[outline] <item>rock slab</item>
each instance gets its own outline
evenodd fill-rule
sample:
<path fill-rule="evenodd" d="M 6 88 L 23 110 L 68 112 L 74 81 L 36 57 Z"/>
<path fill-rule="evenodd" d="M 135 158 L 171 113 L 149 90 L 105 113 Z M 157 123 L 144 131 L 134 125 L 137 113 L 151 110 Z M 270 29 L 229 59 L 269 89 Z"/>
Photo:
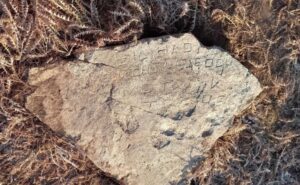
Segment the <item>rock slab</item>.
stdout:
<path fill-rule="evenodd" d="M 184 34 L 143 40 L 133 45 L 128 45 L 87 53 L 81 56 L 82 61 L 71 62 L 40 68 L 35 68 L 30 71 L 29 80 L 30 84 L 37 87 L 35 92 L 28 97 L 26 106 L 30 110 L 53 129 L 78 138 L 78 143 L 87 153 L 90 159 L 100 168 L 123 180 L 130 185 L 152 185 L 185 184 L 189 174 L 203 159 L 203 154 L 211 148 L 214 143 L 231 125 L 234 115 L 241 111 L 262 91 L 257 79 L 244 67 L 227 53 L 215 47 L 211 48 L 204 47 L 190 34 Z"/>

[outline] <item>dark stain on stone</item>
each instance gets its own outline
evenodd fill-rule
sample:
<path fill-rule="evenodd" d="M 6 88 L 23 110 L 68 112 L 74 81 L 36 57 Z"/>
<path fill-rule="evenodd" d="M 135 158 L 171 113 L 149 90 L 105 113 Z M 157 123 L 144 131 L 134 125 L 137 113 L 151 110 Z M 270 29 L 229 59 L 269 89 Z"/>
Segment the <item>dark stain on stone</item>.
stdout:
<path fill-rule="evenodd" d="M 172 130 L 167 130 L 165 131 L 164 131 L 161 133 L 167 136 L 172 136 L 176 133 Z"/>
<path fill-rule="evenodd" d="M 189 109 L 185 115 L 187 117 L 191 117 L 194 112 L 195 112 L 196 108 L 196 106 L 192 107 L 194 108 Z"/>
<path fill-rule="evenodd" d="M 158 149 L 158 150 L 163 148 L 170 144 L 172 142 L 168 140 L 159 140 L 155 142 L 153 146 Z"/>
<path fill-rule="evenodd" d="M 207 130 L 202 133 L 202 137 L 207 137 L 212 135 L 213 131 L 214 130 L 211 129 Z"/>

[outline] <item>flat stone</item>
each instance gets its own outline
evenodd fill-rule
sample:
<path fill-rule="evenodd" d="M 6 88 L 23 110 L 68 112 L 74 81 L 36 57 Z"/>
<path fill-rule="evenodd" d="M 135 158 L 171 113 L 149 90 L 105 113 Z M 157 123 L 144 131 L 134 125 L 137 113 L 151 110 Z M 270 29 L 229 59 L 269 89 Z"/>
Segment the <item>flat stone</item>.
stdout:
<path fill-rule="evenodd" d="M 224 134 L 231 125 L 235 114 L 239 113 L 262 91 L 257 79 L 244 67 L 227 53 L 216 47 L 207 48 L 203 46 L 190 34 L 184 34 L 143 40 L 133 45 L 120 46 L 113 48 L 98 50 L 79 56 L 83 61 L 63 63 L 45 67 L 31 69 L 28 82 L 36 88 L 35 92 L 28 97 L 26 106 L 44 122 L 56 131 L 63 132 L 74 137 L 78 138 L 78 143 L 87 153 L 89 157 L 98 167 L 125 181 L 128 185 L 152 185 L 185 184 L 191 171 L 203 160 L 205 152 L 209 150 L 218 138 Z"/>

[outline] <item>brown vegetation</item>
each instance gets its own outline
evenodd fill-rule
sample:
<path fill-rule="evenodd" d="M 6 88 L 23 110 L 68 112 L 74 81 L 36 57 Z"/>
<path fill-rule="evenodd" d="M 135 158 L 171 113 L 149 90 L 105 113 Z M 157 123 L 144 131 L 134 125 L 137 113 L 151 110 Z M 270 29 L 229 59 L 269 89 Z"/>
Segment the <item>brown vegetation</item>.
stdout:
<path fill-rule="evenodd" d="M 214 0 L 207 3 L 206 17 L 203 21 L 203 30 L 199 33 L 201 39 L 209 38 L 212 43 L 222 46 L 238 59 L 256 76 L 264 87 L 264 91 L 248 109 L 236 118 L 234 126 L 226 135 L 219 139 L 205 161 L 198 169 L 195 174 L 195 181 L 201 182 L 200 184 L 264 184 L 274 185 L 285 184 L 300 184 L 300 178 L 300 108 L 300 71 L 299 67 L 300 45 L 300 2 L 296 0 L 260 1 L 242 0 L 237 3 L 230 1 Z"/>
<path fill-rule="evenodd" d="M 192 184 L 213 184 L 300 184 L 300 85 L 299 81 L 300 73 L 300 0 L 257 1 L 251 0 L 232 1 L 234 0 L 119 0 L 112 1 L 100 0 L 51 0 L 47 1 L 27 0 L 1 0 L 0 5 L 0 152 L 0 184 L 41 184 L 45 183 L 62 184 L 115 184 L 114 180 L 95 167 L 76 146 L 73 139 L 53 132 L 23 108 L 25 96 L 32 90 L 26 83 L 27 73 L 30 67 L 56 62 L 61 57 L 70 59 L 74 53 L 90 48 L 129 42 L 146 36 L 191 31 L 206 45 L 219 45 L 228 51 L 256 75 L 264 87 L 264 91 L 251 106 L 235 119 L 234 127 L 224 136 L 218 140 L 204 162 L 195 172 Z"/>

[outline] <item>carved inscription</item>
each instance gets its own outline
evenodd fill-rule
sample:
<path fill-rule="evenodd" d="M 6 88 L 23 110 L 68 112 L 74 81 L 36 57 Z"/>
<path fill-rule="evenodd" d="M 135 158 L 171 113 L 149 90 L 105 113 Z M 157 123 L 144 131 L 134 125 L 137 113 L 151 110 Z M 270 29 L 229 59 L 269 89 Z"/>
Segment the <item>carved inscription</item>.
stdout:
<path fill-rule="evenodd" d="M 232 58 L 228 55 L 224 55 L 219 49 L 211 48 L 209 52 L 202 46 L 192 41 L 183 40 L 180 44 L 171 42 L 167 44 L 162 41 L 154 47 L 150 43 L 142 45 L 137 48 L 133 49 L 129 47 L 124 49 L 119 48 L 113 51 L 117 53 L 112 56 L 108 54 L 108 58 L 115 58 L 104 64 L 114 67 L 120 71 L 120 77 L 127 82 L 127 85 L 119 91 L 119 97 L 133 97 L 129 101 L 137 101 L 143 105 L 145 109 L 152 107 L 151 111 L 154 111 L 155 107 L 168 107 L 173 103 L 175 99 L 184 104 L 193 99 L 193 101 L 208 106 L 220 103 L 219 96 L 214 95 L 226 90 L 220 85 L 226 76 L 239 70 L 235 69 L 236 65 L 232 62 Z M 103 56 L 95 57 L 93 61 L 103 61 Z"/>
<path fill-rule="evenodd" d="M 145 50 L 138 50 L 122 55 L 117 59 L 118 63 L 117 67 L 127 72 L 122 76 L 127 79 L 138 78 L 145 81 L 145 85 L 127 89 L 123 91 L 123 96 L 138 94 L 142 94 L 141 102 L 149 105 L 150 106 L 158 102 L 160 99 L 167 100 L 173 97 L 167 97 L 175 90 L 182 93 L 181 98 L 183 101 L 192 97 L 196 97 L 199 103 L 208 104 L 214 99 L 213 92 L 218 89 L 220 79 L 221 79 L 225 72 L 229 70 L 230 64 L 227 60 L 216 54 L 204 55 L 201 52 L 201 46 L 197 47 L 190 43 L 185 42 L 181 45 L 165 45 L 163 44 L 154 49 L 150 49 L 145 52 Z M 180 80 L 181 76 L 175 79 L 168 79 L 171 73 L 176 73 L 188 76 L 193 76 L 193 84 L 189 84 L 186 87 Z M 151 77 L 155 76 L 155 79 L 148 79 Z M 155 95 L 160 94 L 159 98 Z M 168 71 L 167 75 L 165 71 Z"/>
<path fill-rule="evenodd" d="M 220 58 L 220 56 L 212 54 L 208 56 L 207 55 L 203 55 L 199 52 L 201 47 L 196 47 L 189 43 L 184 43 L 180 46 L 176 45 L 167 46 L 169 45 L 163 45 L 159 46 L 156 50 L 149 50 L 147 54 L 142 50 L 136 50 L 130 54 L 126 53 L 121 55 L 116 55 L 117 58 L 114 60 L 118 61 L 117 67 L 126 71 L 127 71 L 126 77 L 130 78 L 135 77 L 139 77 L 147 75 L 159 74 L 167 70 L 174 70 L 172 71 L 181 70 L 187 70 L 194 73 L 199 75 L 203 73 L 203 71 L 209 70 L 215 72 L 218 76 L 223 76 L 225 70 L 229 71 L 230 63 L 225 59 Z M 137 61 L 132 65 L 128 65 L 128 62 L 133 63 L 130 61 Z M 174 57 L 175 52 L 177 56 L 182 54 L 181 57 Z"/>

